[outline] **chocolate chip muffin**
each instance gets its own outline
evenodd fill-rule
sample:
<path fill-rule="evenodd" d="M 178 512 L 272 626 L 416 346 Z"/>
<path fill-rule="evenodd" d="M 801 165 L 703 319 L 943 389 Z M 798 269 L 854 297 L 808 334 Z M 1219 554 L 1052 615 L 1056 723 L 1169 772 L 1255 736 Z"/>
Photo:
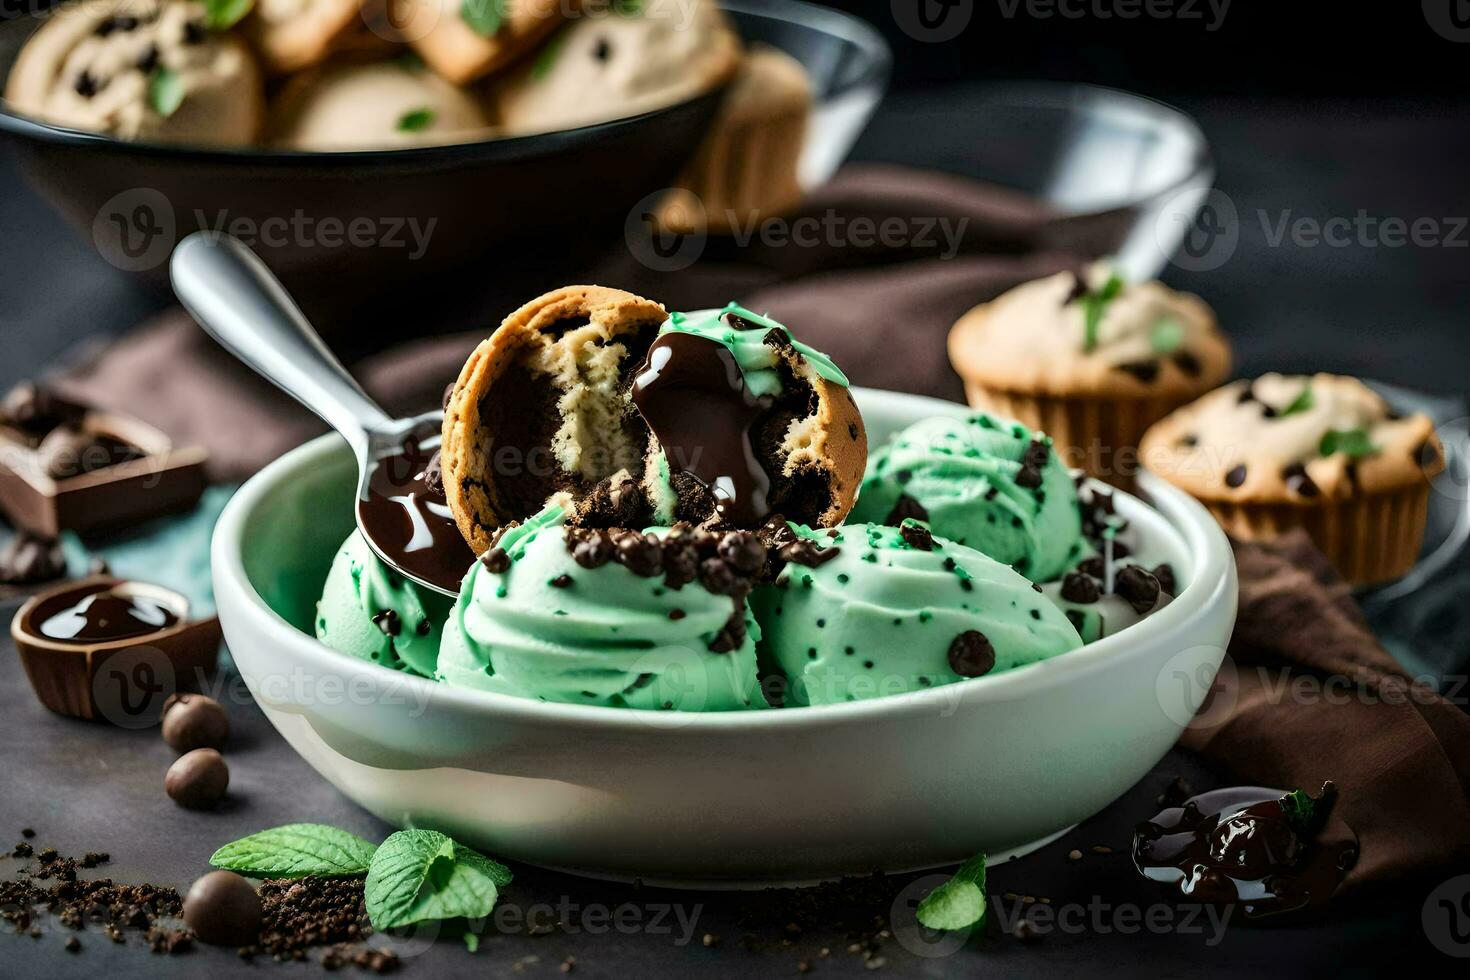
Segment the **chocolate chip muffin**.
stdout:
<path fill-rule="evenodd" d="M 1129 284 L 1100 264 L 1080 273 L 1067 272 L 1026 283 L 965 314 L 949 332 L 949 353 L 952 364 L 963 379 L 970 405 L 1048 432 L 1067 464 L 1112 483 L 1129 487 L 1137 468 L 1135 452 L 1144 431 L 1157 420 L 1226 380 L 1231 366 L 1230 348 L 1209 307 L 1197 297 L 1172 290 L 1158 282 Z"/>
<path fill-rule="evenodd" d="M 91 0 L 61 9 L 42 26 L 21 51 L 9 77 L 4 96 L 16 110 L 53 124 L 132 140 L 221 145 L 245 145 L 255 140 L 263 118 L 263 91 L 259 68 L 247 45 L 232 35 L 208 30 L 205 4 L 178 0 Z"/>
<path fill-rule="evenodd" d="M 784 52 L 768 47 L 755 47 L 742 59 L 739 72 L 730 86 L 715 123 L 691 163 L 676 183 L 682 193 L 672 195 L 659 212 L 659 223 L 672 230 L 687 233 L 705 230 L 716 233 L 729 233 L 752 227 L 764 218 L 781 215 L 799 204 L 803 196 L 799 168 L 813 102 L 812 86 L 801 63 Z"/>
<path fill-rule="evenodd" d="M 636 4 L 603 0 L 586 0 L 575 17 L 546 41 L 541 49 L 491 82 L 489 92 L 504 131 L 514 134 L 550 131 L 628 116 L 666 106 L 721 85 L 732 77 L 740 61 L 741 43 L 728 18 L 712 0 L 649 0 Z"/>
<path fill-rule="evenodd" d="M 1203 501 L 1230 534 L 1243 539 L 1271 538 L 1293 528 L 1303 527 L 1346 579 L 1357 585 L 1386 581 L 1402 575 L 1416 562 L 1425 529 L 1430 478 L 1444 468 L 1443 450 L 1427 415 L 1397 416 L 1378 394 L 1354 378 L 1323 374 L 1307 377 L 1267 374 L 1253 381 L 1237 381 L 1179 409 L 1149 429 L 1140 448 L 1143 465 Z"/>

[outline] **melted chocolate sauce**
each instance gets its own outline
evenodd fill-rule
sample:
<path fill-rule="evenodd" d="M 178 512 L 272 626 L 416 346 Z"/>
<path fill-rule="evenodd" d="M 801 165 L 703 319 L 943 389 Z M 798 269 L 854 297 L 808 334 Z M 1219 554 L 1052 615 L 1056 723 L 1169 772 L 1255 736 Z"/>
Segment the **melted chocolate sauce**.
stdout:
<path fill-rule="evenodd" d="M 435 483 L 436 457 L 410 443 L 402 454 L 380 459 L 370 478 L 367 498 L 358 502 L 359 525 L 383 554 L 416 578 L 457 593 L 462 578 L 475 559 L 458 529 L 440 484 Z"/>
<path fill-rule="evenodd" d="M 770 478 L 758 460 L 752 440 L 752 426 L 771 405 L 771 398 L 752 395 L 732 351 L 718 342 L 685 333 L 671 332 L 655 340 L 632 386 L 632 400 L 666 453 L 671 471 L 685 471 L 715 496 L 717 513 L 722 520 L 736 527 L 758 527 L 769 515 Z"/>
<path fill-rule="evenodd" d="M 108 590 L 93 593 L 84 597 L 75 605 L 47 618 L 39 626 L 39 634 L 50 639 L 67 642 L 106 642 L 147 635 L 167 629 L 178 623 L 179 616 L 164 604 L 147 596 L 127 595 Z"/>
<path fill-rule="evenodd" d="M 1285 792 L 1261 787 L 1237 787 L 1210 791 L 1186 800 L 1182 806 L 1170 807 L 1137 827 L 1132 851 L 1135 865 L 1145 877 L 1176 887 L 1181 897 L 1210 904 L 1238 904 L 1247 918 L 1260 918 L 1327 903 L 1358 856 L 1357 840 L 1350 830 L 1332 841 L 1317 839 L 1336 792 L 1329 782 L 1314 805 L 1317 815 L 1305 821 L 1284 804 Z"/>

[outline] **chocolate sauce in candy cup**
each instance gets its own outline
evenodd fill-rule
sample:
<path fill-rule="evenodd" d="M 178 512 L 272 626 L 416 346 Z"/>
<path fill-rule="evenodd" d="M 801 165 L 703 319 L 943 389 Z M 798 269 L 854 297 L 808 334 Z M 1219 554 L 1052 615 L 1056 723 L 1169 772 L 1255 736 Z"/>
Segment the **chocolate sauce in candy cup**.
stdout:
<path fill-rule="evenodd" d="M 63 715 L 107 722 L 122 728 L 143 728 L 158 723 L 166 699 L 179 691 L 195 688 L 215 667 L 221 635 L 217 618 L 190 620 L 190 603 L 184 596 L 158 586 L 103 575 L 64 583 L 35 596 L 17 611 L 10 629 L 27 676 L 40 702 L 49 709 Z"/>

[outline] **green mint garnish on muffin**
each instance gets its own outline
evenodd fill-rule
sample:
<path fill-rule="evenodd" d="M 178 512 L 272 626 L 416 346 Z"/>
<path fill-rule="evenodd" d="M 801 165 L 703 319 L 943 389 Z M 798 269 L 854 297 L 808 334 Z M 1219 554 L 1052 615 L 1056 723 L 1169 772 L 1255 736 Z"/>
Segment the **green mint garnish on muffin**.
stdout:
<path fill-rule="evenodd" d="M 566 35 L 563 31 L 555 35 L 547 42 L 532 64 L 530 71 L 530 75 L 533 80 L 541 80 L 548 76 L 555 64 L 565 43 Z"/>
<path fill-rule="evenodd" d="M 1375 454 L 1380 449 L 1372 443 L 1365 428 L 1361 427 L 1347 430 L 1330 430 L 1322 437 L 1319 447 L 1320 456 L 1328 457 L 1340 452 L 1354 459 L 1358 459 Z"/>
<path fill-rule="evenodd" d="M 507 0 L 463 0 L 460 10 L 461 19 L 477 34 L 485 38 L 493 37 L 499 32 L 504 23 Z"/>
<path fill-rule="evenodd" d="M 643 12 L 644 4 L 644 0 L 614 0 L 613 5 L 613 9 L 615 13 L 625 16 L 637 16 Z"/>
<path fill-rule="evenodd" d="M 1278 413 L 1278 417 L 1282 418 L 1308 411 L 1314 406 L 1315 400 L 1313 390 L 1309 384 L 1302 389 L 1301 393 L 1287 406 Z"/>
<path fill-rule="evenodd" d="M 1084 338 L 1084 351 L 1090 353 L 1097 347 L 1100 325 L 1108 306 L 1122 291 L 1124 283 L 1121 277 L 1114 271 L 1102 287 L 1095 291 L 1089 290 L 1082 298 L 1085 331 Z"/>
<path fill-rule="evenodd" d="M 151 108 L 162 117 L 171 117 L 179 108 L 186 97 L 181 77 L 173 70 L 166 67 L 158 67 L 151 75 L 148 86 L 148 95 Z"/>
<path fill-rule="evenodd" d="M 1173 316 L 1165 316 L 1155 321 L 1150 330 L 1150 343 L 1155 354 L 1166 355 L 1174 352 L 1182 346 L 1185 335 L 1185 328 L 1183 323 L 1177 318 Z"/>
<path fill-rule="evenodd" d="M 417 132 L 425 129 L 432 124 L 435 118 L 435 113 L 427 107 L 421 107 L 404 112 L 399 118 L 396 127 L 401 132 Z"/>
<path fill-rule="evenodd" d="M 322 824 L 298 823 L 265 830 L 225 845 L 211 855 L 210 864 L 214 867 L 256 877 L 296 878 L 309 876 L 332 877 L 366 875 L 376 848 L 369 841 L 343 830 Z"/>
<path fill-rule="evenodd" d="M 407 830 L 394 833 L 379 847 L 373 857 L 364 888 L 364 903 L 373 927 L 380 931 L 424 921 L 488 916 L 497 901 L 499 888 L 511 883 L 511 874 L 505 867 L 441 833 L 427 830 Z"/>
<path fill-rule="evenodd" d="M 916 910 L 916 917 L 921 925 L 934 930 L 955 931 L 973 928 L 984 921 L 986 913 L 986 855 L 982 853 L 972 858 L 960 867 L 951 879 L 933 890 L 921 901 Z"/>
<path fill-rule="evenodd" d="M 254 0 L 204 0 L 206 26 L 211 30 L 222 31 L 231 28 L 245 17 L 254 6 Z"/>

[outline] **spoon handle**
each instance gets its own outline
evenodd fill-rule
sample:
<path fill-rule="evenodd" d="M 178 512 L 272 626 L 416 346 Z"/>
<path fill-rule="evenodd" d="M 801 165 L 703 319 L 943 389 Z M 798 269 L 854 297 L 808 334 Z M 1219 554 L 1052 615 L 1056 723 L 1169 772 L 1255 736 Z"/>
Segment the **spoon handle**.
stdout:
<path fill-rule="evenodd" d="M 197 231 L 181 241 L 172 254 L 170 270 L 173 289 L 185 308 L 214 339 L 247 365 L 313 411 L 347 439 L 360 459 L 365 459 L 373 434 L 392 427 L 391 418 L 368 396 L 334 356 L 283 287 L 256 254 L 232 236 Z"/>

